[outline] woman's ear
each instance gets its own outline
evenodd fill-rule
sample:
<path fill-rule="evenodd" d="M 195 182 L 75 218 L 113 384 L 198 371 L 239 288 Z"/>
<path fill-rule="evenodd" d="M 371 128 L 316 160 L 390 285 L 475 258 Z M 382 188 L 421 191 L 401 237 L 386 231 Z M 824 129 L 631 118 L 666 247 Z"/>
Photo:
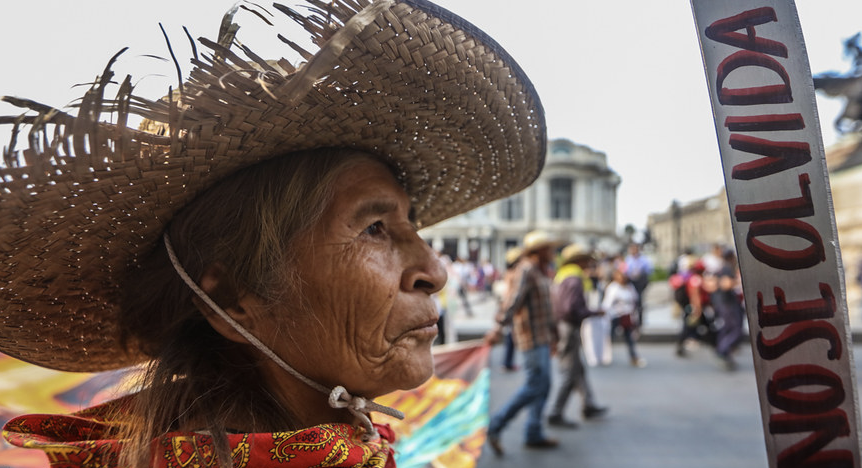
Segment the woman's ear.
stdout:
<path fill-rule="evenodd" d="M 222 264 L 217 263 L 207 267 L 201 277 L 199 286 L 228 316 L 246 330 L 252 332 L 257 317 L 257 313 L 260 309 L 261 301 L 257 296 L 239 289 Z M 199 296 L 193 296 L 193 302 L 214 330 L 229 340 L 240 343 L 249 343 L 246 339 L 229 323 L 208 305 Z"/>

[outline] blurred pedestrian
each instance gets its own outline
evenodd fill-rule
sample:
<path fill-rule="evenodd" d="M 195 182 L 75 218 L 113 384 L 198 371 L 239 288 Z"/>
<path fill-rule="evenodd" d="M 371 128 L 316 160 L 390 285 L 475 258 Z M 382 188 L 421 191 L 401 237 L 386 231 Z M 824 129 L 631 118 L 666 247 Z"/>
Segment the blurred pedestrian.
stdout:
<path fill-rule="evenodd" d="M 602 308 L 611 319 L 613 329 L 621 328 L 627 347 L 631 365 L 635 367 L 646 367 L 646 360 L 640 357 L 637 351 L 635 337 L 637 326 L 637 292 L 628 277 L 621 270 L 613 270 L 613 280 L 606 288 L 602 303 Z"/>
<path fill-rule="evenodd" d="M 610 317 L 606 314 L 586 318 L 582 323 L 581 329 L 583 353 L 585 362 L 589 367 L 594 367 L 600 364 L 606 366 L 611 364 L 613 353 L 611 338 L 611 326 Z M 607 256 L 599 260 L 595 269 L 598 280 L 596 284 L 596 303 L 600 306 L 606 286 L 611 283 L 614 270 L 623 262 L 619 256 Z"/>
<path fill-rule="evenodd" d="M 473 269 L 471 264 L 459 256 L 453 263 L 453 271 L 455 276 L 456 284 L 455 283 L 457 294 L 461 301 L 462 308 L 465 314 L 469 317 L 473 317 L 473 313 L 471 305 L 468 298 L 468 292 L 470 288 L 470 283 Z"/>
<path fill-rule="evenodd" d="M 679 274 L 680 275 L 687 275 L 692 266 L 697 259 L 691 248 L 687 248 L 674 260 L 668 273 L 671 275 Z"/>
<path fill-rule="evenodd" d="M 683 313 L 681 319 L 681 330 L 676 343 L 676 354 L 684 358 L 687 354 L 686 345 L 689 340 L 699 340 L 714 345 L 714 335 L 712 328 L 710 301 L 710 292 L 705 283 L 705 266 L 703 260 L 698 260 L 692 267 L 689 275 L 684 284 L 684 291 L 682 307 Z"/>
<path fill-rule="evenodd" d="M 578 244 L 571 244 L 563 249 L 561 256 L 561 265 L 555 276 L 552 297 L 552 302 L 559 338 L 556 355 L 562 380 L 548 418 L 548 423 L 553 426 L 569 428 L 573 429 L 578 427 L 577 423 L 564 417 L 565 406 L 570 395 L 575 391 L 581 393 L 582 405 L 582 414 L 585 419 L 595 418 L 604 414 L 608 409 L 596 404 L 593 392 L 588 380 L 582 356 L 581 337 L 581 322 L 588 317 L 603 315 L 603 312 L 589 309 L 587 302 L 587 294 L 595 289 L 589 274 L 595 260 L 592 254 Z"/>
<path fill-rule="evenodd" d="M 640 245 L 636 243 L 629 244 L 628 254 L 625 258 L 625 272 L 637 292 L 637 320 L 638 326 L 644 322 L 643 295 L 649 283 L 650 277 L 653 271 L 653 266 L 651 260 L 642 254 L 642 250 Z"/>
<path fill-rule="evenodd" d="M 722 257 L 725 250 L 725 247 L 720 243 L 714 243 L 711 247 L 710 251 L 701 256 L 701 260 L 704 266 L 704 276 L 713 276 L 717 275 L 724 265 L 724 261 Z"/>
<path fill-rule="evenodd" d="M 496 455 L 501 456 L 504 452 L 499 435 L 509 422 L 524 408 L 528 408 L 528 412 L 525 430 L 525 446 L 532 448 L 555 448 L 558 442 L 545 436 L 542 424 L 542 415 L 551 385 L 551 349 L 556 343 L 556 331 L 552 314 L 549 272 L 554 258 L 555 242 L 544 231 L 532 231 L 525 236 L 523 244 L 523 255 L 515 269 L 512 293 L 504 307 L 504 313 L 497 326 L 486 335 L 486 341 L 492 344 L 500 341 L 503 327 L 512 324 L 516 345 L 522 353 L 525 382 L 506 404 L 491 417 L 488 429 L 488 441 Z"/>
<path fill-rule="evenodd" d="M 735 370 L 737 365 L 733 357 L 733 353 L 744 335 L 743 327 L 745 314 L 742 297 L 741 285 L 735 252 L 731 249 L 726 249 L 723 254 L 723 264 L 716 277 L 717 281 L 715 291 L 711 293 L 711 303 L 715 312 L 717 325 L 716 336 L 716 352 L 728 370 Z"/>
<path fill-rule="evenodd" d="M 496 282 L 498 274 L 496 269 L 488 259 L 483 259 L 479 267 L 482 274 L 483 281 L 481 290 L 485 299 L 492 297 L 493 293 L 493 284 Z"/>
<path fill-rule="evenodd" d="M 499 322 L 503 319 L 505 311 L 502 305 L 509 302 L 509 296 L 513 289 L 512 283 L 514 279 L 515 268 L 522 255 L 523 249 L 520 247 L 512 247 L 505 253 L 506 268 L 502 278 L 495 282 L 495 294 L 498 299 L 498 312 L 495 319 Z M 515 346 L 511 326 L 507 326 L 504 330 L 504 348 L 503 369 L 507 371 L 513 371 L 518 370 L 515 361 Z"/>

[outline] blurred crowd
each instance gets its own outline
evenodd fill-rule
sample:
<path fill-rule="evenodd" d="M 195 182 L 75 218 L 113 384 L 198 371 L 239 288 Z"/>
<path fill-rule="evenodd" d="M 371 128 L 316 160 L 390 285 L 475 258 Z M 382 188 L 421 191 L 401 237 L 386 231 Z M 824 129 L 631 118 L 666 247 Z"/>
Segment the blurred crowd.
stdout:
<path fill-rule="evenodd" d="M 669 283 L 673 293 L 674 316 L 680 318 L 680 329 L 675 351 L 679 357 L 686 357 L 692 348 L 699 345 L 711 346 L 728 370 L 736 369 L 733 353 L 744 336 L 745 316 L 741 283 L 734 250 L 726 245 L 714 244 L 708 252 L 699 255 L 688 249 L 668 267 Z M 585 295 L 589 309 L 608 313 L 584 319 L 581 326 L 584 361 L 589 366 L 610 365 L 613 359 L 611 343 L 618 338 L 628 345 L 630 363 L 638 368 L 647 364 L 638 356 L 635 348 L 640 329 L 645 320 L 643 298 L 655 269 L 649 257 L 643 254 L 641 245 L 632 243 L 624 252 L 613 254 L 592 251 L 590 260 L 583 268 L 590 281 L 590 289 Z M 495 300 L 499 304 L 505 294 L 505 268 L 499 269 L 486 259 L 471 261 L 438 253 L 449 274 L 448 285 L 436 297 L 441 316 L 439 343 L 455 339 L 447 319 L 457 312 L 468 318 L 475 316 L 467 293 L 474 300 Z M 510 333 L 505 338 L 506 350 L 506 370 L 513 370 L 514 343 Z M 621 298 L 633 289 L 634 309 L 632 314 L 622 313 Z M 562 249 L 558 249 L 547 274 L 552 278 L 563 265 Z M 506 263 L 511 268 L 518 257 L 511 257 L 519 248 L 510 250 Z"/>
<path fill-rule="evenodd" d="M 558 442 L 545 436 L 542 426 L 546 424 L 560 428 L 577 428 L 578 424 L 566 410 L 570 395 L 579 395 L 581 419 L 599 418 L 609 409 L 601 405 L 591 388 L 586 368 L 611 365 L 614 360 L 613 341 L 624 342 L 628 363 L 635 369 L 648 366 L 636 347 L 645 318 L 643 298 L 655 274 L 655 267 L 640 245 L 634 243 L 618 254 L 605 254 L 577 244 L 562 245 L 543 232 L 532 232 L 525 237 L 522 245 L 506 251 L 505 268 L 496 269 L 488 260 L 472 262 L 439 254 L 449 274 L 448 285 L 436 295 L 441 320 L 439 342 L 444 343 L 454 339 L 449 317 L 456 314 L 463 319 L 474 317 L 473 307 L 492 308 L 496 311 L 495 326 L 485 337 L 490 344 L 504 343 L 503 364 L 504 370 L 524 372 L 525 384 L 492 416 L 489 428 L 489 445 L 498 456 L 504 453 L 499 441 L 500 434 L 520 411 L 527 410 L 528 416 L 524 430 L 525 444 L 533 448 L 554 448 Z M 680 326 L 675 353 L 685 358 L 693 347 L 705 344 L 712 347 L 727 369 L 735 369 L 734 352 L 743 338 L 744 314 L 741 284 L 734 250 L 722 245 L 715 245 L 705 254 L 698 256 L 688 250 L 669 267 L 669 281 Z M 560 382 L 555 396 L 550 394 L 550 359 L 556 359 Z M 550 405 L 544 418 L 546 401 Z"/>
<path fill-rule="evenodd" d="M 674 301 L 681 320 L 681 329 L 676 345 L 677 356 L 685 357 L 691 344 L 695 342 L 702 342 L 714 347 L 717 354 L 729 371 L 737 368 L 733 355 L 744 336 L 745 311 L 744 306 L 744 299 L 737 260 L 734 250 L 721 244 L 714 244 L 710 252 L 700 256 L 694 255 L 690 250 L 683 253 L 672 266 L 669 281 L 674 294 Z"/>

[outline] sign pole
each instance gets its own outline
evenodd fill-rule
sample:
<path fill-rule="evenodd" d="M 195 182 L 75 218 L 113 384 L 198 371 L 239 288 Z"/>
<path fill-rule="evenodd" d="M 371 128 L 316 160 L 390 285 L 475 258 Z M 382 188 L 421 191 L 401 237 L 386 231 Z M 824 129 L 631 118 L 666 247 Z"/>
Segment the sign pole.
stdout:
<path fill-rule="evenodd" d="M 792 0 L 691 0 L 705 67 L 724 173 L 731 218 L 744 290 L 767 453 L 770 468 L 811 467 L 860 468 L 860 441 L 858 400 L 847 311 L 845 285 L 812 78 L 796 8 Z"/>

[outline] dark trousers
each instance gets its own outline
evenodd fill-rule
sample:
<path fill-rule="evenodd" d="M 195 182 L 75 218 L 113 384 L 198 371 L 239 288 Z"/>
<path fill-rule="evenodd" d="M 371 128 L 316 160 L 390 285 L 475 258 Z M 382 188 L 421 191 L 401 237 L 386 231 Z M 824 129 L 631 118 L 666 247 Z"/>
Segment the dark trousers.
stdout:
<path fill-rule="evenodd" d="M 488 431 L 488 436 L 492 438 L 498 438 L 500 433 L 515 416 L 523 409 L 527 409 L 527 419 L 525 429 L 525 442 L 539 442 L 545 439 L 543 431 L 541 418 L 551 386 L 551 373 L 550 350 L 548 345 L 541 345 L 529 350 L 522 351 L 524 371 L 526 378 L 523 384 L 505 405 L 490 417 Z"/>
<path fill-rule="evenodd" d="M 743 322 L 745 315 L 742 305 L 738 303 L 729 302 L 727 303 L 716 303 L 714 306 L 716 313 L 716 318 L 721 320 L 721 324 L 716 331 L 716 351 L 719 356 L 726 358 L 732 353 L 736 346 L 743 339 Z"/>
<path fill-rule="evenodd" d="M 681 350 L 685 341 L 690 338 L 704 342 L 710 345 L 715 345 L 715 334 L 712 328 L 712 322 L 707 316 L 707 310 L 703 309 L 700 316 L 696 321 L 690 320 L 691 314 L 691 304 L 684 307 L 681 330 L 677 340 L 677 349 Z"/>
<path fill-rule="evenodd" d="M 562 416 L 567 402 L 571 394 L 575 391 L 580 391 L 582 398 L 583 407 L 594 406 L 593 394 L 586 377 L 586 368 L 583 361 L 582 352 L 582 344 L 579 326 L 575 326 L 566 322 L 561 322 L 558 327 L 561 341 L 557 354 L 561 380 L 556 397 L 551 407 L 550 416 Z"/>
<path fill-rule="evenodd" d="M 508 369 L 514 368 L 515 346 L 513 336 L 511 330 L 507 330 L 504 341 L 504 355 L 503 366 Z"/>
<path fill-rule="evenodd" d="M 627 346 L 630 359 L 635 360 L 639 358 L 636 348 L 634 336 L 634 327 L 624 326 L 620 323 L 622 318 L 623 317 L 615 317 L 611 322 L 611 330 L 615 330 L 619 327 L 622 331 L 623 337 Z"/>
<path fill-rule="evenodd" d="M 636 309 L 637 313 L 637 322 L 638 326 L 642 326 L 644 323 L 644 314 L 643 297 L 645 289 L 649 286 L 649 278 L 645 276 L 632 279 L 632 283 L 637 293 Z"/>

